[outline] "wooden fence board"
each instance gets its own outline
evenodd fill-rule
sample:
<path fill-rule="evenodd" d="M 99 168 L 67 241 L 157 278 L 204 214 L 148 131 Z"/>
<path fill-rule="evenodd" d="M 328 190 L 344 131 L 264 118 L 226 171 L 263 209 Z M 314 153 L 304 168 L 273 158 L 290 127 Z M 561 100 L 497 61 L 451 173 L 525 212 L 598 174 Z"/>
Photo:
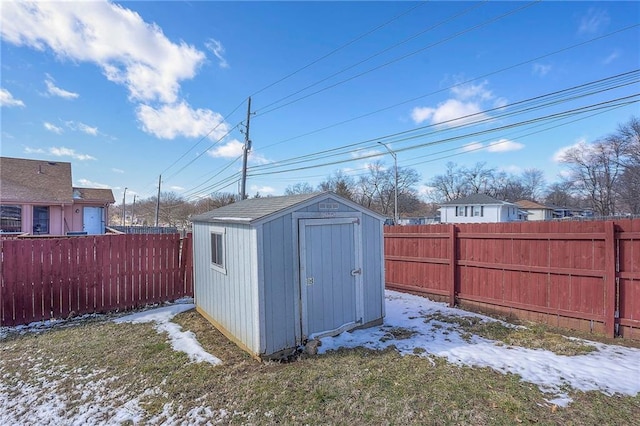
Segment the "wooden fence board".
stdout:
<path fill-rule="evenodd" d="M 385 264 L 387 285 L 391 288 L 441 296 L 447 295 L 451 304 L 458 298 L 462 301 L 497 307 L 525 312 L 528 319 L 538 319 L 558 325 L 598 330 L 612 336 L 617 324 L 633 329 L 628 333 L 640 337 L 640 218 L 614 222 L 586 221 L 492 224 L 429 225 L 406 227 L 385 227 Z"/>
<path fill-rule="evenodd" d="M 0 244 L 2 255 L 0 290 L 0 326 L 11 326 L 53 318 L 62 318 L 87 313 L 129 309 L 151 303 L 173 300 L 179 297 L 193 295 L 192 270 L 184 270 L 193 267 L 191 237 L 181 252 L 179 234 L 161 235 L 121 235 L 93 236 L 69 238 L 1 239 Z"/>

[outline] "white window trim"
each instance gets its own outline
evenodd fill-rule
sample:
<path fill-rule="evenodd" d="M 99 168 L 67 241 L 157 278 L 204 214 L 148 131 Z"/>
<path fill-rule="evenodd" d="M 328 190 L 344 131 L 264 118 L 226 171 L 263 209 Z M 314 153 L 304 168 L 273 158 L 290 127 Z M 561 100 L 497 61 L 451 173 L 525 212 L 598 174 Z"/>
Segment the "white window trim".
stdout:
<path fill-rule="evenodd" d="M 209 256 L 211 269 L 215 270 L 226 275 L 227 273 L 226 264 L 227 266 L 227 251 L 226 232 L 226 228 L 220 227 L 211 227 L 210 230 L 210 235 L 209 244 L 211 244 L 211 236 L 215 234 L 216 235 L 222 235 L 222 266 L 217 264 L 212 261 L 212 252 L 211 254 L 212 247 L 210 246 Z"/>

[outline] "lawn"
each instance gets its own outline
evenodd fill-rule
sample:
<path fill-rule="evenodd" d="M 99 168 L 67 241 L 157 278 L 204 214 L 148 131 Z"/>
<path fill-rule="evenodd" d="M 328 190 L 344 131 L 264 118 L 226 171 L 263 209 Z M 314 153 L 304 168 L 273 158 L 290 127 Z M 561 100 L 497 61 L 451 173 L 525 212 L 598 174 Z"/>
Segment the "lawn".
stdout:
<path fill-rule="evenodd" d="M 165 332 L 152 323 L 114 323 L 111 318 L 101 317 L 71 323 L 39 332 L 5 333 L 0 340 L 0 424 L 237 424 L 471 424 L 475 425 L 552 424 L 634 424 L 640 416 L 640 395 L 607 394 L 601 390 L 583 391 L 561 384 L 562 389 L 572 401 L 565 408 L 550 402 L 554 396 L 519 375 L 486 367 L 462 365 L 451 359 L 414 348 L 413 355 L 401 349 L 403 343 L 415 338 L 413 329 L 387 326 L 365 336 L 385 343 L 374 348 L 358 347 L 340 348 L 340 339 L 324 340 L 321 353 L 313 356 L 302 355 L 290 363 L 259 363 L 235 346 L 192 309 L 174 317 L 172 322 L 193 333 L 204 350 L 223 361 L 220 365 L 210 362 L 193 362 L 186 353 L 174 349 Z M 587 356 L 604 348 L 579 340 L 565 338 L 550 330 L 515 328 L 504 324 L 423 312 L 420 320 L 453 342 L 455 334 L 472 347 L 480 340 L 493 339 L 495 348 L 510 348 L 515 352 L 522 345 L 538 353 L 553 351 L 566 358 Z M 357 333 L 345 333 L 342 339 L 357 339 Z M 620 347 L 619 352 L 638 350 Z"/>

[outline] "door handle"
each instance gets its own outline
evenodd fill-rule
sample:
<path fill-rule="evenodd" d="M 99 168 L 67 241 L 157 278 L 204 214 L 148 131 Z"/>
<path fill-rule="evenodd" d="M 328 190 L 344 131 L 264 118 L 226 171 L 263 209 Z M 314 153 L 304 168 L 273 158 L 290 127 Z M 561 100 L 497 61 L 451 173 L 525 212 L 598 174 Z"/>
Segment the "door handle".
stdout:
<path fill-rule="evenodd" d="M 351 275 L 353 276 L 360 275 L 362 271 L 361 272 L 361 268 L 357 268 L 359 269 L 354 269 L 351 271 Z"/>

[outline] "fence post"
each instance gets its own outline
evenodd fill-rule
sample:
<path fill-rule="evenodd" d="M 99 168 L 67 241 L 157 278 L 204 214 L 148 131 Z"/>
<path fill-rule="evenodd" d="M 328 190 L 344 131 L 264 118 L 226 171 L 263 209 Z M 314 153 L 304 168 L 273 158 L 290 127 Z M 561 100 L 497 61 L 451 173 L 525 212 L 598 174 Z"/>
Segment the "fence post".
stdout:
<path fill-rule="evenodd" d="M 604 300 L 605 331 L 606 337 L 615 337 L 616 298 L 616 259 L 617 253 L 615 235 L 615 223 L 612 221 L 607 221 L 604 223 L 605 231 L 605 257 Z"/>
<path fill-rule="evenodd" d="M 449 306 L 454 307 L 456 303 L 456 298 L 458 286 L 457 283 L 457 276 L 456 272 L 457 264 L 456 254 L 457 242 L 457 233 L 456 226 L 452 223 L 449 227 L 449 251 L 448 255 L 449 259 L 449 275 L 450 279 L 449 286 Z"/>

